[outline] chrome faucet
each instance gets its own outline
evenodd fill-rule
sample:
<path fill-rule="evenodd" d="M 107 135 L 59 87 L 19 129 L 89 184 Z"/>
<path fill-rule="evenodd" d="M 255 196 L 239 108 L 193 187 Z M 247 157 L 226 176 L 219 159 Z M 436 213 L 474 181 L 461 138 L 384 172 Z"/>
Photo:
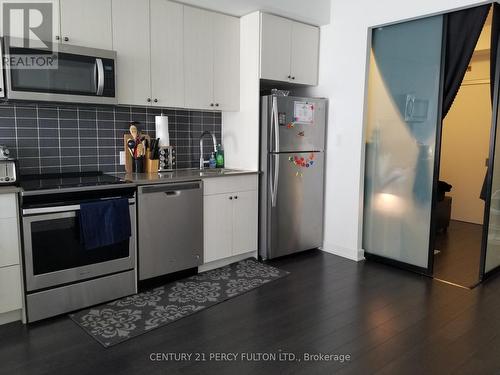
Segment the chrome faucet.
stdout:
<path fill-rule="evenodd" d="M 209 161 L 205 161 L 204 159 L 203 152 L 203 139 L 205 135 L 211 135 L 213 142 L 214 152 L 217 152 L 217 148 L 216 139 L 215 135 L 212 132 L 206 131 L 201 134 L 199 139 L 200 149 L 200 164 L 199 166 L 200 170 L 204 169 L 204 165 L 209 163 Z"/>

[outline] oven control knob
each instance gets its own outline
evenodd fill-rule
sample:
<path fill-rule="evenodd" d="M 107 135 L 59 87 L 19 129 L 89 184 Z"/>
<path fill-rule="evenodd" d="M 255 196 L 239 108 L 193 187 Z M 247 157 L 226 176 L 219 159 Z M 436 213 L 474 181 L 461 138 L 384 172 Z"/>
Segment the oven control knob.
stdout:
<path fill-rule="evenodd" d="M 7 182 L 11 180 L 10 179 L 9 177 L 5 177 L 5 181 Z"/>

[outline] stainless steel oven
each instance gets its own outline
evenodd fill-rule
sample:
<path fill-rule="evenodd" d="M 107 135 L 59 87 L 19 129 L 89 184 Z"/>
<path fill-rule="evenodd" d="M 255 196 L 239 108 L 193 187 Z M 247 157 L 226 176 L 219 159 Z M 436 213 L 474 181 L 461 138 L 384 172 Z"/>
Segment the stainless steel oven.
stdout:
<path fill-rule="evenodd" d="M 5 85 L 8 99 L 24 100 L 72 102 L 104 104 L 117 104 L 115 84 L 116 80 L 116 51 L 89 48 L 64 44 L 57 44 L 57 51 L 40 50 L 32 48 L 18 47 L 23 45 L 22 40 L 15 38 L 4 38 L 3 58 L 5 73 Z"/>
<path fill-rule="evenodd" d="M 63 192 L 21 197 L 26 290 L 27 300 L 28 320 L 33 321 L 113 299 L 136 292 L 136 211 L 135 188 L 114 188 L 85 190 L 73 193 Z M 93 249 L 85 249 L 80 238 L 79 210 L 81 202 L 120 198 L 128 197 L 131 222 L 131 238 L 115 244 Z"/>
<path fill-rule="evenodd" d="M 6 98 L 5 97 L 5 90 L 4 79 L 3 58 L 4 58 L 3 51 L 3 38 L 0 38 L 0 99 Z"/>

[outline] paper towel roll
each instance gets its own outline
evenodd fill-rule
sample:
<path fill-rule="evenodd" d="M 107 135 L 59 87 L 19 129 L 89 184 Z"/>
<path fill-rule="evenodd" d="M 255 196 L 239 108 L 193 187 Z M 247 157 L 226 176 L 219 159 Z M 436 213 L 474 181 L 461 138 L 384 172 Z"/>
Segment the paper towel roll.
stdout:
<path fill-rule="evenodd" d="M 159 146 L 161 147 L 170 146 L 169 134 L 168 123 L 168 117 L 163 115 L 159 116 L 155 116 L 155 124 L 156 138 L 159 138 Z"/>

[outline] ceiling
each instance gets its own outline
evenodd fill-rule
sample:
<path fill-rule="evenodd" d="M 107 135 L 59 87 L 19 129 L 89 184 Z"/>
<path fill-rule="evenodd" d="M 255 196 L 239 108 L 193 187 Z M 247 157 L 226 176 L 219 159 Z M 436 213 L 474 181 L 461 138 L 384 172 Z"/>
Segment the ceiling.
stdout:
<path fill-rule="evenodd" d="M 179 0 L 179 2 L 232 15 L 237 16 L 242 16 L 255 11 L 259 10 L 280 15 L 304 22 L 316 25 L 324 25 L 330 23 L 330 0 L 273 0 Z"/>

